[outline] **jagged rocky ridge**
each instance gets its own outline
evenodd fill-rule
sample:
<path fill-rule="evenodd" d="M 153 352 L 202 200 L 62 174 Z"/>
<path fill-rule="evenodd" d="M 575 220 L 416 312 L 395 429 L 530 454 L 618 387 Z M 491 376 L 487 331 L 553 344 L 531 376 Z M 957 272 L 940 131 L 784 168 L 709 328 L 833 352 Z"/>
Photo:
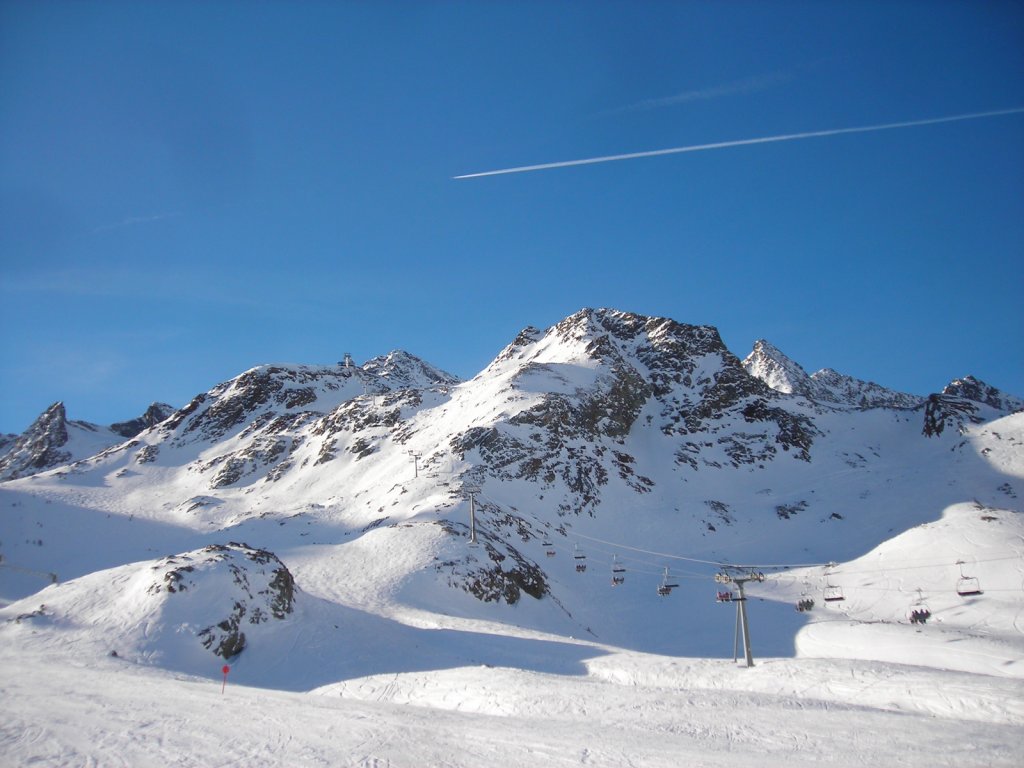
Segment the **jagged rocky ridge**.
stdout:
<path fill-rule="evenodd" d="M 914 408 L 921 405 L 925 398 L 919 396 L 895 391 L 871 382 L 858 379 L 838 372 L 830 368 L 822 369 L 809 376 L 801 366 L 765 340 L 757 340 L 752 351 L 743 362 L 744 369 L 753 376 L 763 381 L 771 388 L 781 393 L 799 395 L 817 403 L 865 408 L 889 407 L 894 408 Z"/>
<path fill-rule="evenodd" d="M 88 457 L 110 446 L 136 436 L 144 430 L 159 423 L 174 412 L 173 406 L 153 402 L 142 416 L 125 422 L 116 423 L 107 427 L 83 421 L 68 420 L 63 402 L 57 402 L 46 409 L 24 433 L 0 445 L 0 481 L 22 477 Z"/>

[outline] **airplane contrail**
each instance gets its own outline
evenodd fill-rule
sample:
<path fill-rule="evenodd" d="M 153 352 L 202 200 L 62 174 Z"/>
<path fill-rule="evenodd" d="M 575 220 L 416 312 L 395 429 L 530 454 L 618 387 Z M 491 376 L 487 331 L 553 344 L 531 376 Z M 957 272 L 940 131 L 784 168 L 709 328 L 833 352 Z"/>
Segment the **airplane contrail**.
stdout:
<path fill-rule="evenodd" d="M 963 114 L 919 120 L 796 133 L 694 145 L 656 150 L 531 165 L 454 176 L 453 179 L 468 179 L 600 163 L 733 147 L 848 134 L 873 132 L 986 118 L 1020 113 L 1024 112 L 1024 106 L 1007 109 Z"/>

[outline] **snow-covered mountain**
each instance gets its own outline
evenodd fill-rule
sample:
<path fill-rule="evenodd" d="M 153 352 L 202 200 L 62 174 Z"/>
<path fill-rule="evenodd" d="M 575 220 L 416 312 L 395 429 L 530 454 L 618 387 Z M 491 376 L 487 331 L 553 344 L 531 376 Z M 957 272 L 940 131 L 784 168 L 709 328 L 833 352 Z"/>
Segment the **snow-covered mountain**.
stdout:
<path fill-rule="evenodd" d="M 300 690 L 391 671 L 397 657 L 404 672 L 477 664 L 579 671 L 578 642 L 672 656 L 723 656 L 731 645 L 732 615 L 715 601 L 714 573 L 767 573 L 747 591 L 777 608 L 757 607 L 757 653 L 790 656 L 795 645 L 817 655 L 826 635 L 802 628 L 819 617 L 904 631 L 919 588 L 928 592 L 935 620 L 923 629 L 933 658 L 940 659 L 980 621 L 995 629 L 990 639 L 972 640 L 974 650 L 1000 660 L 1024 650 L 1014 619 L 1024 603 L 1007 593 L 1024 564 L 1015 548 L 1024 489 L 1024 419 L 1019 400 L 968 378 L 926 398 L 906 395 L 824 370 L 812 376 L 765 341 L 743 362 L 725 347 L 716 329 L 612 310 L 585 309 L 544 330 L 527 327 L 470 381 L 460 380 L 400 351 L 356 366 L 263 365 L 217 385 L 170 415 L 72 462 L 0 484 L 0 596 L 7 603 L 0 638 L 32 637 L 37 645 L 96 655 L 109 647 L 123 660 L 200 674 L 227 655 L 243 683 Z M 954 587 L 965 574 L 983 580 L 987 596 L 962 598 Z M 285 581 L 295 610 L 276 617 L 273 606 Z M 791 609 L 806 593 L 818 599 L 812 616 Z M 840 585 L 849 592 L 844 603 L 825 603 L 825 595 Z M 911 644 L 885 637 L 901 660 Z M 368 677 L 358 690 L 377 696 L 383 690 Z M 870 637 L 843 653 L 866 655 Z M 33 595 L 52 575 L 60 582 Z"/>
<path fill-rule="evenodd" d="M 91 456 L 110 446 L 132 437 L 168 417 L 174 410 L 173 406 L 154 402 L 141 417 L 107 426 L 103 426 L 83 421 L 68 421 L 64 404 L 58 401 L 46 409 L 21 436 L 8 435 L 0 444 L 0 481 L 29 475 Z"/>

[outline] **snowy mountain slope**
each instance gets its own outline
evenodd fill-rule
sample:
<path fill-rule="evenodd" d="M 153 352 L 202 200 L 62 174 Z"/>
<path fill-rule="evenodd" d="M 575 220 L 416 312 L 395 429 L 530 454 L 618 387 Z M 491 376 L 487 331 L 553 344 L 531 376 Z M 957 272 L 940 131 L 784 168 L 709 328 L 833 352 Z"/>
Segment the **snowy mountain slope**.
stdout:
<path fill-rule="evenodd" d="M 931 666 L 990 675 L 1024 678 L 1024 521 L 1019 513 L 972 503 L 949 506 L 940 520 L 920 525 L 886 541 L 858 559 L 828 567 L 800 569 L 773 576 L 749 590 L 755 595 L 796 602 L 810 597 L 816 604 L 807 614 L 811 622 L 798 633 L 795 645 L 800 656 L 854 658 Z"/>
<path fill-rule="evenodd" d="M 503 620 L 510 605 L 518 620 L 545 631 L 584 633 L 618 645 L 662 652 L 712 653 L 721 648 L 714 631 L 697 628 L 682 645 L 662 633 L 666 602 L 683 602 L 702 628 L 719 621 L 701 589 L 711 573 L 700 572 L 686 600 L 664 602 L 653 590 L 671 559 L 617 549 L 617 545 L 727 561 L 841 560 L 859 556 L 897 532 L 938 517 L 947 506 L 973 498 L 994 506 L 1012 506 L 1023 491 L 1019 464 L 994 464 L 971 436 L 1000 413 L 989 406 L 943 395 L 967 411 L 952 409 L 953 429 L 922 435 L 923 410 L 827 408 L 773 391 L 747 373 L 712 329 L 608 310 L 584 310 L 543 332 L 528 327 L 477 377 L 457 385 L 398 354 L 362 367 L 262 366 L 220 385 L 135 439 L 74 466 L 2 486 L 32 507 L 14 512 L 23 536 L 3 545 L 9 562 L 65 579 L 84 574 L 71 554 L 79 542 L 47 528 L 44 546 L 33 545 L 39 500 L 72 506 L 73 518 L 128 519 L 136 528 L 173 531 L 175 552 L 236 539 L 276 552 L 314 596 L 403 620 L 441 610 Z M 129 535 L 121 557 L 109 543 L 82 568 L 111 567 L 147 556 Z M 798 622 L 790 616 L 768 648 L 787 654 Z M 614 554 L 630 572 L 622 589 L 607 589 Z M 475 484 L 477 548 L 469 547 L 469 486 Z M 984 448 L 1010 444 L 1020 428 L 1011 419 L 1004 440 L 986 432 Z M 388 358 L 407 374 L 383 376 Z M 588 559 L 587 577 L 575 570 L 577 553 Z"/>
<path fill-rule="evenodd" d="M 174 410 L 170 405 L 153 403 L 141 417 L 106 427 L 83 421 L 67 420 L 64 403 L 58 402 L 51 405 L 21 436 L 16 436 L 0 445 L 0 481 L 21 477 L 86 458 L 137 434 L 167 418 Z"/>
<path fill-rule="evenodd" d="M 813 383 L 812 398 L 819 401 L 868 407 L 913 408 L 920 405 L 922 398 L 916 395 L 896 391 L 869 381 L 864 381 L 838 372 L 828 367 L 812 374 L 811 379 Z"/>

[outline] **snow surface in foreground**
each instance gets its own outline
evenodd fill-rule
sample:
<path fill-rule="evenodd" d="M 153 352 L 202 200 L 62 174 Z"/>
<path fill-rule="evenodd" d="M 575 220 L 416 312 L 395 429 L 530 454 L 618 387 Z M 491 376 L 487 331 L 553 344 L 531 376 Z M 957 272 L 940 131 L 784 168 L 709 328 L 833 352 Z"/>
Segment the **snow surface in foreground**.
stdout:
<path fill-rule="evenodd" d="M 482 620 L 437 616 L 432 628 L 424 611 L 385 618 L 300 593 L 295 616 L 267 628 L 238 659 L 222 694 L 218 659 L 180 653 L 190 629 L 147 590 L 152 560 L 58 584 L 0 610 L 0 667 L 3 671 L 0 754 L 9 765 L 193 766 L 675 766 L 854 765 L 955 766 L 1017 765 L 1024 742 L 1024 686 L 1020 547 L 1024 530 L 1019 513 L 964 504 L 948 509 L 940 521 L 910 530 L 849 564 L 768 578 L 750 604 L 751 614 L 764 624 L 772 618 L 756 598 L 788 601 L 817 581 L 842 581 L 846 599 L 840 604 L 818 605 L 797 637 L 798 658 L 759 658 L 750 670 L 725 659 L 691 659 L 633 652 Z M 986 591 L 967 598 L 956 595 L 950 556 L 966 558 Z M 923 596 L 934 614 L 926 625 L 911 625 L 903 614 Z M 247 679 L 260 681 L 262 688 L 236 684 Z"/>
<path fill-rule="evenodd" d="M 57 656 L 4 650 L 0 654 L 5 674 L 0 750 L 6 764 L 144 766 L 196 765 L 295 766 L 641 766 L 890 765 L 923 766 L 1018 765 L 1024 722 L 1019 681 L 885 664 L 844 661 L 767 660 L 751 670 L 736 668 L 730 662 L 671 659 L 626 654 L 605 656 L 584 675 L 566 676 L 503 668 L 478 667 L 350 680 L 307 694 L 228 686 L 222 695 L 220 681 L 181 676 L 112 659 L 84 662 Z"/>

